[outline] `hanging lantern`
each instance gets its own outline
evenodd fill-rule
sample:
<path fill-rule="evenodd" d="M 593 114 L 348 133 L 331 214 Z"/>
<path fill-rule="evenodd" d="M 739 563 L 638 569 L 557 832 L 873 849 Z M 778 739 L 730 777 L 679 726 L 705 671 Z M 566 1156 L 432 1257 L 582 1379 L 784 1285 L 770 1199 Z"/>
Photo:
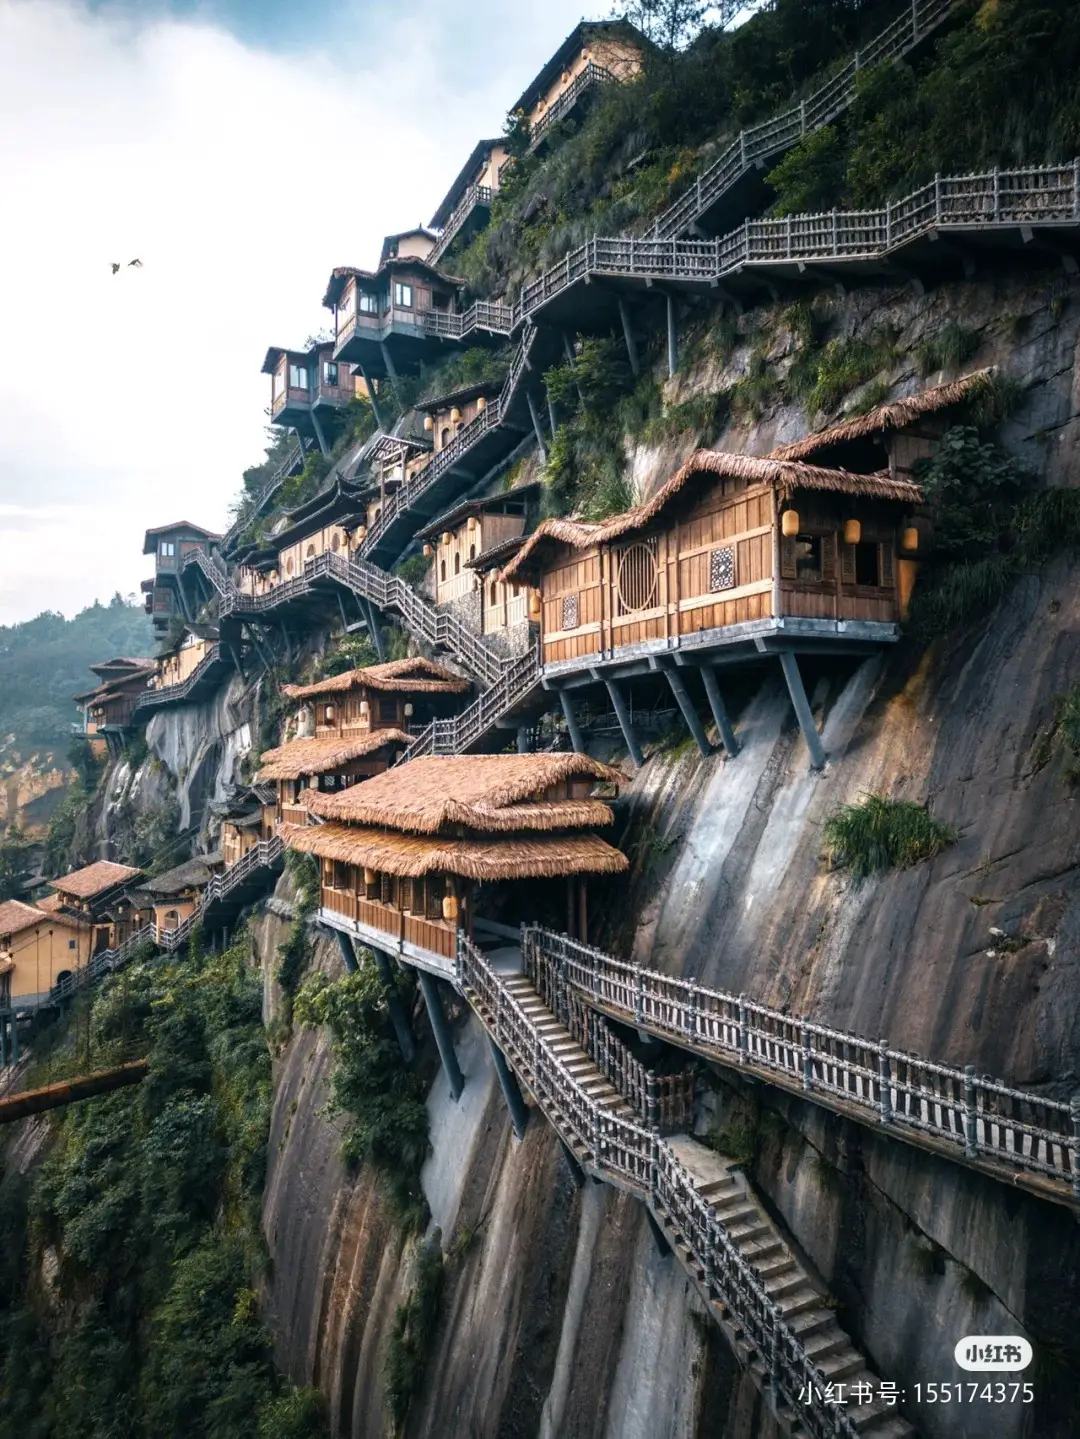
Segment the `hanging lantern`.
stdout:
<path fill-rule="evenodd" d="M 442 901 L 442 913 L 445 920 L 453 922 L 457 921 L 459 913 L 458 901 L 456 896 L 452 894 L 447 894 Z"/>
<path fill-rule="evenodd" d="M 450 546 L 454 537 L 451 532 L 447 531 L 442 534 L 441 539 L 444 546 Z"/>
<path fill-rule="evenodd" d="M 451 423 L 456 424 L 461 420 L 461 410 L 457 407 L 451 408 L 450 417 Z"/>
<path fill-rule="evenodd" d="M 368 702 L 366 699 L 361 701 L 359 707 L 359 714 L 362 719 L 368 718 L 370 713 L 370 707 Z"/>
<path fill-rule="evenodd" d="M 538 622 L 541 618 L 542 611 L 541 598 L 539 592 L 535 590 L 530 590 L 528 602 L 528 611 L 529 619 Z"/>
<path fill-rule="evenodd" d="M 788 508 L 781 516 L 781 527 L 782 535 L 786 538 L 793 538 L 798 535 L 800 528 L 800 519 L 797 511 Z"/>
<path fill-rule="evenodd" d="M 919 547 L 919 534 L 918 529 L 912 525 L 904 528 L 901 533 L 901 548 L 906 551 L 916 551 Z"/>
<path fill-rule="evenodd" d="M 355 532 L 355 536 L 358 542 L 361 542 L 366 539 L 367 533 L 367 526 L 362 524 L 363 525 L 358 526 Z"/>
<path fill-rule="evenodd" d="M 423 426 L 424 430 L 429 433 L 434 430 L 434 418 L 430 414 L 425 416 Z"/>
<path fill-rule="evenodd" d="M 378 876 L 376 871 L 370 868 L 365 867 L 364 872 L 364 882 L 366 886 L 373 886 L 377 883 Z"/>
<path fill-rule="evenodd" d="M 861 540 L 861 522 L 857 519 L 849 519 L 844 521 L 843 530 L 843 540 L 846 545 L 858 545 Z"/>
<path fill-rule="evenodd" d="M 424 544 L 423 549 L 423 554 L 424 558 L 432 558 L 434 553 L 433 548 L 430 544 Z"/>
<path fill-rule="evenodd" d="M 563 70 L 561 79 L 564 85 L 568 83 L 570 78 L 570 74 L 568 70 Z"/>
<path fill-rule="evenodd" d="M 479 520 L 475 517 L 470 517 L 468 521 L 468 529 L 471 534 L 479 528 Z"/>
<path fill-rule="evenodd" d="M 483 411 L 487 406 L 487 400 L 485 396 L 480 396 L 477 401 L 477 411 Z"/>
<path fill-rule="evenodd" d="M 410 703 L 406 703 L 403 708 L 403 713 L 406 719 L 411 719 L 414 712 L 413 705 Z"/>

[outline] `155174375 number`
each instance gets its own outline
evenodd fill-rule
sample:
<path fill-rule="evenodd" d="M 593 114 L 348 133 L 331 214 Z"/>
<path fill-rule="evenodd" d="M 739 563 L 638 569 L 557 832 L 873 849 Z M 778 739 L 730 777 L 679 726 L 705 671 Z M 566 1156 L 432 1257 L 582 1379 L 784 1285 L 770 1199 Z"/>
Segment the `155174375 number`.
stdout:
<path fill-rule="evenodd" d="M 1034 1399 L 1034 1388 L 1030 1382 L 987 1382 L 958 1381 L 937 1383 L 915 1383 L 912 1387 L 916 1404 L 951 1403 L 1032 1403 Z"/>

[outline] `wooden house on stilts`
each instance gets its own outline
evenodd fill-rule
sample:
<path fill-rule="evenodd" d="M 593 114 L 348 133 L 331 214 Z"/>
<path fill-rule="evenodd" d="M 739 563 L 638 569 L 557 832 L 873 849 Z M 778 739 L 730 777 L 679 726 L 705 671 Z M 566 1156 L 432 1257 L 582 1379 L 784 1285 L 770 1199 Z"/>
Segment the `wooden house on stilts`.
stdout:
<path fill-rule="evenodd" d="M 919 536 L 914 517 L 923 497 L 913 480 L 883 472 L 860 474 L 800 462 L 699 451 L 645 504 L 597 525 L 556 518 L 544 521 L 502 571 L 502 580 L 533 584 L 540 590 L 542 674 L 545 686 L 558 692 L 576 749 L 581 745 L 571 695 L 580 688 L 605 686 L 636 764 L 642 758 L 622 683 L 636 675 L 664 677 L 703 755 L 711 751 L 687 681 L 701 684 L 725 748 L 732 756 L 738 748 L 720 689 L 725 668 L 774 656 L 779 660 L 815 769 L 826 759 L 799 670 L 799 656 L 869 653 L 897 639 L 914 579 Z"/>

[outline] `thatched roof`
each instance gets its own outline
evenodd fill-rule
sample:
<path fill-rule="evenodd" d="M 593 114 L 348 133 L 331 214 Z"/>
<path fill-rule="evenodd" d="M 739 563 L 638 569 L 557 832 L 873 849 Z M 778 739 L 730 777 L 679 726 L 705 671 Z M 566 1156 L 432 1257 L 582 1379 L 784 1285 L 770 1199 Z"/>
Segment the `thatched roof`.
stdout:
<path fill-rule="evenodd" d="M 259 782 L 294 779 L 330 771 L 352 760 L 360 758 L 392 744 L 408 745 L 410 737 L 398 728 L 388 727 L 349 738 L 329 737 L 296 739 L 285 745 L 265 752 L 261 758 L 261 766 L 256 777 Z"/>
<path fill-rule="evenodd" d="M 521 581 L 542 567 L 542 555 L 554 544 L 564 544 L 576 549 L 588 549 L 647 527 L 700 475 L 771 485 L 785 498 L 799 490 L 832 491 L 861 497 L 915 504 L 923 498 L 918 485 L 880 473 L 865 475 L 793 461 L 731 454 L 699 449 L 647 502 L 599 524 L 588 524 L 572 519 L 545 519 L 501 572 L 500 579 Z"/>
<path fill-rule="evenodd" d="M 554 877 L 586 873 L 622 873 L 629 867 L 626 855 L 593 834 L 549 834 L 518 838 L 474 838 L 424 837 L 334 823 L 309 827 L 282 825 L 279 833 L 291 849 L 403 877 L 420 878 L 428 874 L 450 874 L 481 881 Z"/>
<path fill-rule="evenodd" d="M 143 871 L 137 868 L 102 860 L 68 874 L 48 881 L 52 887 L 63 895 L 83 899 L 90 899 L 142 876 Z"/>
<path fill-rule="evenodd" d="M 875 434 L 905 429 L 921 416 L 959 405 L 985 389 L 990 384 L 992 369 L 984 369 L 956 380 L 926 389 L 918 394 L 879 406 L 865 414 L 848 419 L 793 443 L 779 447 L 771 452 L 770 458 L 781 460 L 804 460 L 834 445 Z"/>
<path fill-rule="evenodd" d="M 346 692 L 359 688 L 398 693 L 435 693 L 456 694 L 468 692 L 471 682 L 431 661 L 418 656 L 348 671 L 308 685 L 285 685 L 281 691 L 292 700 Z"/>
<path fill-rule="evenodd" d="M 612 810 L 598 799 L 542 801 L 543 791 L 575 777 L 616 782 L 620 773 L 584 755 L 569 753 L 522 755 L 428 756 L 388 771 L 346 791 L 312 796 L 309 807 L 320 817 L 431 835 L 448 825 L 463 826 L 480 832 L 566 829 L 611 823 Z"/>
<path fill-rule="evenodd" d="M 481 573 L 485 573 L 503 567 L 520 549 L 524 545 L 526 538 L 524 534 L 505 539 L 494 544 L 473 559 L 465 561 L 465 567 Z"/>

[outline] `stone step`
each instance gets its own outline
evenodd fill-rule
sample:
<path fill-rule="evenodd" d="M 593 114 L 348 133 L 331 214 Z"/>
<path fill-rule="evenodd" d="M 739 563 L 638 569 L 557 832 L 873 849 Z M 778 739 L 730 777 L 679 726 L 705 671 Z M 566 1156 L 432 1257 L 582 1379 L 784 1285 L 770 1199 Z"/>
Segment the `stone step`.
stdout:
<path fill-rule="evenodd" d="M 729 1228 L 725 1225 L 729 1239 L 741 1250 L 742 1242 L 773 1233 L 772 1229 L 761 1217 L 755 1209 L 754 1216 L 751 1220 L 742 1222 Z"/>
<path fill-rule="evenodd" d="M 773 1302 L 781 1300 L 784 1295 L 794 1291 L 807 1283 L 807 1279 L 803 1271 L 796 1266 L 791 1269 L 764 1282 L 765 1291 Z"/>
<path fill-rule="evenodd" d="M 792 1331 L 805 1343 L 811 1338 L 823 1334 L 829 1334 L 834 1328 L 838 1333 L 843 1334 L 836 1322 L 834 1312 L 830 1309 L 816 1307 L 788 1312 L 785 1317 Z"/>
<path fill-rule="evenodd" d="M 796 1270 L 797 1266 L 790 1254 L 785 1251 L 763 1264 L 754 1264 L 758 1274 L 763 1281 L 774 1278 L 789 1271 Z"/>
<path fill-rule="evenodd" d="M 849 1345 L 849 1338 L 834 1321 L 831 1325 L 824 1327 L 808 1336 L 803 1332 L 800 1337 L 807 1353 L 816 1363 L 830 1355 Z"/>
<path fill-rule="evenodd" d="M 756 1267 L 774 1255 L 785 1251 L 785 1247 L 780 1239 L 771 1231 L 767 1231 L 763 1237 L 744 1243 L 733 1240 L 741 1255 L 746 1261 Z"/>
<path fill-rule="evenodd" d="M 815 1359 L 815 1363 L 828 1382 L 852 1381 L 857 1374 L 866 1373 L 866 1360 L 851 1344 L 845 1335 L 845 1345 L 820 1360 Z"/>
<path fill-rule="evenodd" d="M 785 1318 L 809 1310 L 823 1310 L 821 1294 L 803 1277 L 798 1286 L 789 1288 L 784 1294 L 770 1296 L 778 1304 Z M 829 1313 L 832 1318 L 831 1311 L 824 1311 Z"/>

